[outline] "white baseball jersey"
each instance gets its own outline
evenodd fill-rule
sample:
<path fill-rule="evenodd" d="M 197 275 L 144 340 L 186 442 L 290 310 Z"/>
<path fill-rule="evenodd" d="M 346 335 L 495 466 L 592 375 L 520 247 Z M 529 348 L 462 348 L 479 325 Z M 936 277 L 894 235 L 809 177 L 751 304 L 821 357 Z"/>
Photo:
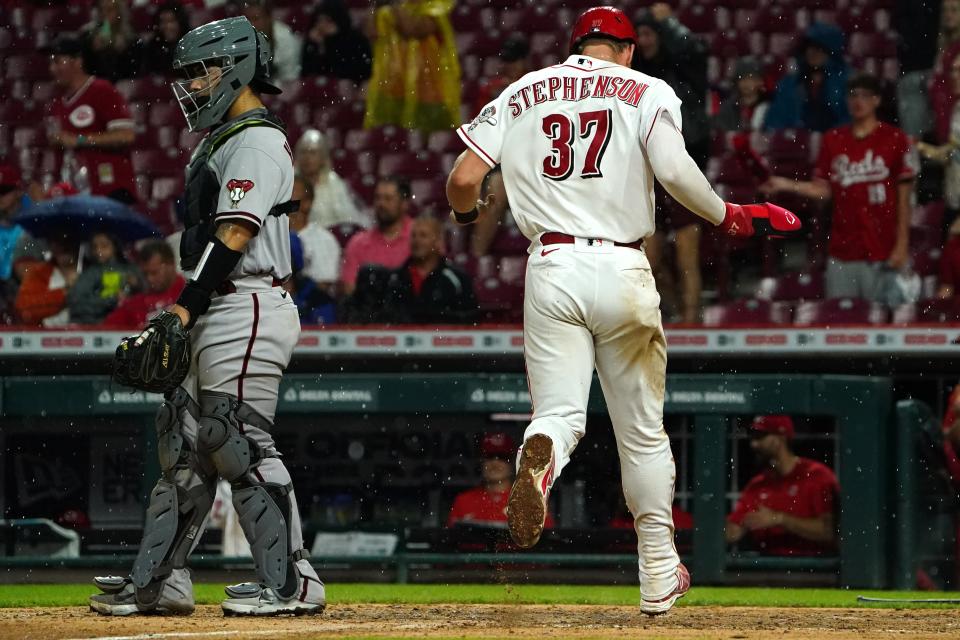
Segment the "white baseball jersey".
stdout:
<path fill-rule="evenodd" d="M 532 72 L 506 88 L 499 97 L 488 104 L 472 122 L 459 128 L 458 133 L 471 150 L 492 166 L 500 162 L 511 209 L 521 231 L 531 240 L 543 232 L 554 231 L 581 237 L 633 242 L 654 233 L 654 175 L 646 156 L 646 141 L 655 122 L 666 111 L 676 127 L 681 128 L 680 100 L 666 82 L 620 65 L 582 55 L 572 55 L 563 63 Z"/>
<path fill-rule="evenodd" d="M 246 128 L 231 138 L 213 154 L 208 164 L 218 178 L 221 186 L 215 221 L 240 220 L 254 224 L 259 232 L 247 245 L 244 255 L 231 274 L 231 279 L 252 275 L 269 274 L 282 281 L 292 272 L 288 219 L 286 215 L 272 216 L 268 213 L 274 206 L 290 200 L 292 196 L 294 171 L 291 151 L 284 133 L 272 127 L 260 126 Z"/>

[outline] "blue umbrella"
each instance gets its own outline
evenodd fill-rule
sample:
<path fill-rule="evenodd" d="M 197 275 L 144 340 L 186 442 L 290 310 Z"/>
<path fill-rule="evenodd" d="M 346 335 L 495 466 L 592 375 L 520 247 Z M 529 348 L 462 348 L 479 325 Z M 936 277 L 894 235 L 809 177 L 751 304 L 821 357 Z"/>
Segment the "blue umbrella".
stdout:
<path fill-rule="evenodd" d="M 98 196 L 76 195 L 41 202 L 13 218 L 12 222 L 20 225 L 35 237 L 46 238 L 64 234 L 80 238 L 86 238 L 98 232 L 108 233 L 117 237 L 122 241 L 129 242 L 152 236 L 161 235 L 156 226 L 150 221 L 124 204 L 109 198 Z"/>

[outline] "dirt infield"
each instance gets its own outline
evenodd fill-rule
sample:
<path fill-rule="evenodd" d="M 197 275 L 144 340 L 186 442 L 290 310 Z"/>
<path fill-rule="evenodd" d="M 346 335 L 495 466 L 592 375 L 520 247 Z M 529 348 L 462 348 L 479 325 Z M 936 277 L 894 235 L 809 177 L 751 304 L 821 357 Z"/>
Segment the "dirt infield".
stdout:
<path fill-rule="evenodd" d="M 11 609 L 0 609 L 0 639 L 34 640 L 88 638 L 229 638 L 233 639 L 282 638 L 408 637 L 413 638 L 588 638 L 607 639 L 638 638 L 767 640 L 773 638 L 868 640 L 876 638 L 960 638 L 960 618 L 955 610 L 831 609 L 720 607 L 679 607 L 666 616 L 650 619 L 633 607 L 516 605 L 344 605 L 330 607 L 322 617 L 259 619 L 222 617 L 218 606 L 201 606 L 193 616 L 181 618 L 142 617 L 121 619 L 101 617 L 80 607 Z"/>

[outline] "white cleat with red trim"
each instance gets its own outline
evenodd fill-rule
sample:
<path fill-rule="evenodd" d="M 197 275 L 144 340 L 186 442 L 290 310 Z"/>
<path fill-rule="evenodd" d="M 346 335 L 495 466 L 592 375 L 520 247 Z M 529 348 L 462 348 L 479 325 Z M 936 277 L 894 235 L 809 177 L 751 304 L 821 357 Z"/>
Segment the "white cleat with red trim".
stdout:
<path fill-rule="evenodd" d="M 555 466 L 552 438 L 542 434 L 535 434 L 524 442 L 521 452 L 518 471 L 509 498 L 507 507 L 508 525 L 512 539 L 520 548 L 530 548 L 538 542 L 543 531 L 547 510 L 547 501 L 550 485 L 553 479 Z"/>
<path fill-rule="evenodd" d="M 250 616 L 313 615 L 321 614 L 325 608 L 325 589 L 323 583 L 317 580 L 301 577 L 301 587 L 296 598 L 284 599 L 273 589 L 257 583 L 250 582 L 227 586 L 224 590 L 229 598 L 222 603 L 224 616 Z"/>
<path fill-rule="evenodd" d="M 676 571 L 677 583 L 676 587 L 667 595 L 656 599 L 648 599 L 642 596 L 641 603 L 641 612 L 650 616 L 660 615 L 668 612 L 674 605 L 678 599 L 683 597 L 689 589 L 691 584 L 691 580 L 690 573 L 684 565 L 680 563 Z"/>

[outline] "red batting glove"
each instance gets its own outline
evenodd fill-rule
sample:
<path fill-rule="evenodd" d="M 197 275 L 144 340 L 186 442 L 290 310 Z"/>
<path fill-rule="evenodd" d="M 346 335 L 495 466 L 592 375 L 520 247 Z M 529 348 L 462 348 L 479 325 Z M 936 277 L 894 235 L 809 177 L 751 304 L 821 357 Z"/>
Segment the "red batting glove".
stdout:
<path fill-rule="evenodd" d="M 792 237 L 800 234 L 802 226 L 797 216 L 788 210 L 770 203 L 742 205 L 725 202 L 726 214 L 724 219 L 719 226 L 722 232 L 733 237 L 751 237 L 757 235 L 762 235 L 777 238 Z"/>

